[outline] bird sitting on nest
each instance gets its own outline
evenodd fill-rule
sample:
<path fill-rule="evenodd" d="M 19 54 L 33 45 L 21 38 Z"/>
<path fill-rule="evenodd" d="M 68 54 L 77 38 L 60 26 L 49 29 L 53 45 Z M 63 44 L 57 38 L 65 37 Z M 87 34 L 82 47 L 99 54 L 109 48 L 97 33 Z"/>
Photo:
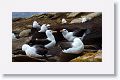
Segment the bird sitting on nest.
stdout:
<path fill-rule="evenodd" d="M 47 28 L 51 28 L 49 27 L 50 25 L 49 24 L 45 25 L 47 24 L 43 24 L 38 32 L 47 32 L 45 31 L 49 29 Z"/>
<path fill-rule="evenodd" d="M 34 45 L 35 45 L 35 41 L 39 39 L 43 39 L 47 38 L 45 31 L 46 33 L 46 29 L 47 31 L 50 27 L 49 28 L 50 25 L 49 24 L 47 25 L 43 24 L 41 27 L 41 29 L 33 34 L 30 38 L 31 38 L 29 43 L 27 44 Z"/>
<path fill-rule="evenodd" d="M 41 26 L 41 24 L 37 24 L 39 23 L 37 21 L 33 21 L 31 32 L 31 34 L 33 34 L 38 31 L 40 30 Z"/>
<path fill-rule="evenodd" d="M 79 37 L 83 42 L 84 37 L 91 32 L 90 31 L 89 29 L 84 29 L 80 31 L 76 30 L 74 32 L 70 32 L 66 29 L 63 29 L 59 32 L 62 32 L 63 37 L 69 41 L 73 41 L 76 37 Z M 80 35 L 83 34 L 82 36 Z"/>
<path fill-rule="evenodd" d="M 47 49 L 41 45 L 36 45 L 32 46 L 32 47 L 27 44 L 25 44 L 22 46 L 22 50 L 25 51 L 26 55 L 30 57 L 40 57 L 42 54 L 45 58 L 48 51 L 48 49 Z"/>
<path fill-rule="evenodd" d="M 48 30 L 45 32 L 47 37 L 46 39 L 37 39 L 31 43 L 34 44 L 42 45 L 46 48 L 49 49 L 55 46 L 56 42 L 55 38 L 52 33 L 56 33 L 56 31 Z"/>
<path fill-rule="evenodd" d="M 80 53 L 84 50 L 84 45 L 82 41 L 78 38 L 75 38 L 71 44 L 71 42 L 66 44 L 67 45 L 70 47 L 68 49 L 64 49 L 64 46 L 60 45 L 63 50 L 62 51 L 62 52 L 67 53 L 79 54 Z"/>
<path fill-rule="evenodd" d="M 37 21 L 34 21 L 33 24 L 33 28 L 40 28 L 42 26 L 40 25 L 39 25 Z"/>
<path fill-rule="evenodd" d="M 32 27 L 33 30 L 30 30 L 34 32 L 33 33 L 40 30 L 42 26 L 50 26 L 50 24 L 41 24 L 43 25 L 39 24 L 38 23 L 37 21 L 34 21 Z"/>
<path fill-rule="evenodd" d="M 62 24 L 68 23 L 67 22 L 65 18 L 62 18 Z"/>

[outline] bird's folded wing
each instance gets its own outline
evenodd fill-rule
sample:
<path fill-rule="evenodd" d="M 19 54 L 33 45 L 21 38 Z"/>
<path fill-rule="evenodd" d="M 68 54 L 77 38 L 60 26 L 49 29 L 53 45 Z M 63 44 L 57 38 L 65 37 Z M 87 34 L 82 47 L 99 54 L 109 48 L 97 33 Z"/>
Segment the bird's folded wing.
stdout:
<path fill-rule="evenodd" d="M 79 30 L 75 30 L 73 35 L 77 37 L 82 37 L 82 36 L 85 32 L 87 29 L 83 29 Z"/>

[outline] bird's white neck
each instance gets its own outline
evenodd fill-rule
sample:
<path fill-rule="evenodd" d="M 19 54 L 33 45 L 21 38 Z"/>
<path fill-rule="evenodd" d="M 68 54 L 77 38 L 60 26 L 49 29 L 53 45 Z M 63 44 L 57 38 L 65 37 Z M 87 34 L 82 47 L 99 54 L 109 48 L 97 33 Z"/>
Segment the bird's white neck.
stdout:
<path fill-rule="evenodd" d="M 46 29 L 42 29 L 38 32 L 46 32 Z"/>
<path fill-rule="evenodd" d="M 68 32 L 69 31 L 66 31 L 61 33 L 65 36 Z"/>
<path fill-rule="evenodd" d="M 51 41 L 55 41 L 55 39 L 53 35 L 51 34 L 45 34 L 47 35 L 47 39 Z"/>

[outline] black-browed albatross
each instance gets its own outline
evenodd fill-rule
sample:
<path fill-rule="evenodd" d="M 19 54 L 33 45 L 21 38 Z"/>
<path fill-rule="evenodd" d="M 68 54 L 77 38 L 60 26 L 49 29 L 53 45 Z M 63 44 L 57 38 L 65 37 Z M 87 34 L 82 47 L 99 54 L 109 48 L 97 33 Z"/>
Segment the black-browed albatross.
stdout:
<path fill-rule="evenodd" d="M 78 30 L 72 31 L 74 32 L 70 32 L 66 29 L 63 29 L 59 32 L 62 32 L 63 37 L 69 41 L 73 41 L 76 37 L 79 37 L 83 42 L 84 37 L 91 32 L 90 31 L 89 29 Z M 82 34 L 82 35 L 81 36 L 81 34 Z"/>

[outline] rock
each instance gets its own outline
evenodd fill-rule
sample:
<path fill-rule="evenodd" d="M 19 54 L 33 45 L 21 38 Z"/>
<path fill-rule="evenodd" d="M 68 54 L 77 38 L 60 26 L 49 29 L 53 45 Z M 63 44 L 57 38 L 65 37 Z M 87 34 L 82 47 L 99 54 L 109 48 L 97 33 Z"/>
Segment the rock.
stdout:
<path fill-rule="evenodd" d="M 49 19 L 54 20 L 64 18 L 66 17 L 66 14 L 61 12 L 59 13 L 57 13 L 52 17 Z"/>
<path fill-rule="evenodd" d="M 94 13 L 95 14 L 88 13 L 81 13 L 75 16 L 76 17 L 66 18 L 68 17 L 70 13 L 53 13 L 49 15 L 49 13 L 47 14 L 41 15 L 37 15 L 26 19 L 22 19 L 14 22 L 12 24 L 12 32 L 15 33 L 16 36 L 19 36 L 22 32 L 22 30 L 26 35 L 26 31 L 23 31 L 29 29 L 30 30 L 32 26 L 32 22 L 35 20 L 43 24 L 46 23 L 52 25 L 50 26 L 52 30 L 57 30 L 59 33 L 57 35 L 59 39 L 57 40 L 59 41 L 57 45 L 53 49 L 49 50 L 47 55 L 52 55 L 52 57 L 48 57 L 47 63 L 48 62 L 64 62 L 75 60 L 73 61 L 74 62 L 96 62 L 101 62 L 102 60 L 102 51 L 98 49 L 102 49 L 102 15 L 99 16 Z M 64 28 L 65 28 L 69 30 L 70 31 L 74 31 L 78 29 L 79 30 L 84 29 L 88 29 L 88 27 L 91 31 L 91 33 L 86 36 L 85 37 L 83 40 L 85 47 L 84 51 L 82 53 L 75 55 L 77 54 L 62 53 L 62 50 L 59 45 L 60 42 L 64 42 L 66 41 L 63 37 L 61 33 L 59 31 Z M 24 62 L 30 62 L 32 60 L 33 62 L 46 61 L 44 58 L 40 58 L 36 60 L 36 59 L 34 60 L 25 55 L 25 51 L 24 53 L 21 49 L 21 46 L 26 43 L 29 42 L 29 38 L 27 36 L 29 36 L 29 31 L 28 31 L 26 37 L 25 35 L 24 35 L 18 39 L 14 41 L 12 41 L 12 47 L 13 61 Z M 69 22 L 76 18 L 77 19 L 79 18 L 78 22 L 81 21 L 82 23 L 82 18 L 85 18 L 83 22 L 84 23 L 68 24 L 61 24 L 61 19 L 64 18 L 67 20 L 67 23 L 71 23 Z M 65 45 L 64 43 L 64 48 L 70 47 L 68 46 L 70 45 Z M 86 18 L 90 20 L 86 21 Z M 89 15 L 87 14 L 91 14 Z M 20 54 L 22 55 L 19 55 Z"/>
<path fill-rule="evenodd" d="M 99 59 L 97 58 L 101 59 L 102 57 L 102 50 L 98 50 L 96 55 L 95 56 L 96 59 Z"/>
<path fill-rule="evenodd" d="M 82 22 L 82 18 L 78 18 L 74 19 L 70 22 L 71 24 L 76 23 L 81 23 Z"/>
<path fill-rule="evenodd" d="M 19 55 L 15 56 L 15 54 L 12 58 L 12 62 L 46 62 L 46 60 L 44 59 L 40 59 L 29 57 L 25 55 Z"/>
<path fill-rule="evenodd" d="M 19 37 L 25 37 L 29 35 L 31 31 L 31 29 L 26 29 L 28 30 L 22 30 L 24 31 L 20 32 Z"/>
<path fill-rule="evenodd" d="M 70 24 L 77 23 L 83 23 L 89 20 L 85 17 L 80 17 L 82 18 L 77 18 L 72 20 L 70 23 Z"/>
<path fill-rule="evenodd" d="M 16 50 L 17 49 L 21 49 L 22 45 L 28 42 L 29 42 L 29 37 L 24 37 L 26 38 L 20 38 L 14 41 L 12 41 L 12 51 Z M 14 52 L 13 51 L 13 53 L 14 53 Z"/>
<path fill-rule="evenodd" d="M 71 18 L 75 17 L 82 12 L 73 12 L 71 13 L 67 16 L 67 18 Z"/>
<path fill-rule="evenodd" d="M 14 22 L 19 21 L 24 19 L 22 18 L 13 18 L 12 21 Z"/>
<path fill-rule="evenodd" d="M 84 48 L 87 49 L 96 50 L 96 48 L 97 50 L 96 45 L 84 45 Z"/>
<path fill-rule="evenodd" d="M 12 54 L 16 55 L 23 54 L 21 55 L 26 55 L 25 51 L 22 51 L 21 47 L 20 49 L 13 50 Z"/>
<path fill-rule="evenodd" d="M 80 17 L 82 18 L 78 18 L 74 19 L 70 22 L 71 24 L 76 23 L 83 23 L 94 18 L 95 17 L 102 15 L 102 13 L 98 12 L 94 12 L 96 13 L 91 13 L 87 15 L 83 16 Z"/>
<path fill-rule="evenodd" d="M 59 62 L 59 57 L 58 56 L 54 56 L 52 57 L 48 57 L 48 61 L 51 62 Z"/>
<path fill-rule="evenodd" d="M 26 27 L 28 28 L 32 28 L 32 25 L 27 25 Z"/>
<path fill-rule="evenodd" d="M 56 12 L 49 12 L 49 14 L 56 15 L 58 13 Z"/>
<path fill-rule="evenodd" d="M 84 55 L 83 55 L 71 60 L 71 62 L 101 62 L 102 60 L 102 54 L 101 49 L 99 52 L 99 50 L 96 52 L 89 52 L 91 51 L 87 52 L 84 52 Z"/>
<path fill-rule="evenodd" d="M 70 61 L 70 60 L 75 58 L 81 55 L 77 54 L 75 54 L 65 53 L 61 52 L 59 55 L 59 62 L 66 62 Z"/>
<path fill-rule="evenodd" d="M 85 16 L 81 16 L 87 19 L 85 20 L 90 20 L 94 18 L 95 17 L 100 16 L 98 15 L 102 15 L 102 13 L 100 12 L 93 12 L 95 13 L 91 13 Z"/>

